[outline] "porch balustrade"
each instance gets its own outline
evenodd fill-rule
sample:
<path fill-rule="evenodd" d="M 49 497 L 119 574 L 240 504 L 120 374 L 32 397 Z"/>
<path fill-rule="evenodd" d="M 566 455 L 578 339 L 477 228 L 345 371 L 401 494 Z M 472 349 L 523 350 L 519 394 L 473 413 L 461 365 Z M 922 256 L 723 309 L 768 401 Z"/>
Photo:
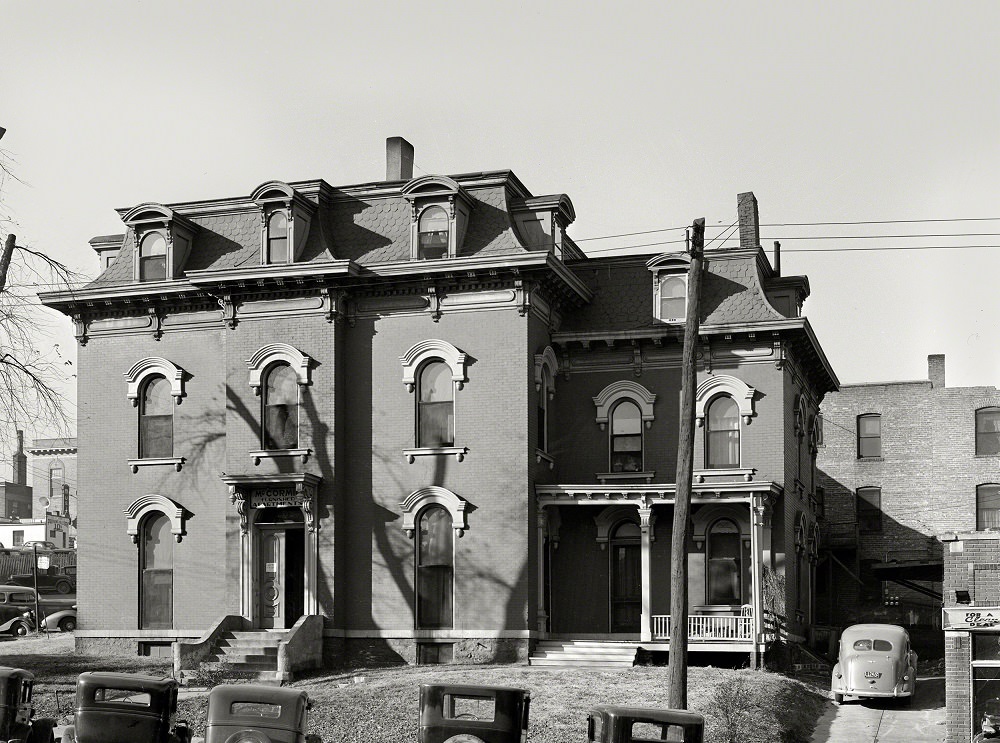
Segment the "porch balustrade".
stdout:
<path fill-rule="evenodd" d="M 688 615 L 688 642 L 708 642 L 742 640 L 750 642 L 754 639 L 753 615 L 730 616 L 718 615 Z M 654 640 L 670 640 L 670 615 L 652 615 L 652 634 Z"/>

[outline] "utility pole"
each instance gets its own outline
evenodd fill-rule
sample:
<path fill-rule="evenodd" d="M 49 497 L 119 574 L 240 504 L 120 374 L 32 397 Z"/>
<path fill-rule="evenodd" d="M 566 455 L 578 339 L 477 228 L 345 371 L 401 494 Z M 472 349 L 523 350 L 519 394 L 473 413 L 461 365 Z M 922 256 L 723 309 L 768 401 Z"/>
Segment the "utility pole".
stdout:
<path fill-rule="evenodd" d="M 688 276 L 686 309 L 681 372 L 681 407 L 671 548 L 671 591 L 669 673 L 669 708 L 687 710 L 688 584 L 687 547 L 690 536 L 690 502 L 693 472 L 694 430 L 694 409 L 696 382 L 696 351 L 698 339 L 700 286 L 704 243 L 705 218 L 694 219 L 691 230 L 690 253 L 691 259 Z"/>

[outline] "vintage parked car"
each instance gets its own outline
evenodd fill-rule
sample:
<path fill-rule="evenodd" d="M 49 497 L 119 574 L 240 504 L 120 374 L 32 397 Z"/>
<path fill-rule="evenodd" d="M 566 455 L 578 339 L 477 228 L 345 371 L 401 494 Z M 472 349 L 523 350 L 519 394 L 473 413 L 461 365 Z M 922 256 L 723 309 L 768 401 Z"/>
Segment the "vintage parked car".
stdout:
<path fill-rule="evenodd" d="M 0 634 L 14 635 L 20 637 L 25 636 L 31 632 L 34 628 L 34 618 L 31 611 L 24 607 L 0 604 Z"/>
<path fill-rule="evenodd" d="M 842 631 L 837 662 L 832 672 L 831 686 L 836 703 L 841 704 L 846 696 L 869 698 L 880 697 L 901 698 L 907 703 L 911 702 L 916 688 L 917 654 L 912 650 L 908 633 L 902 626 L 885 624 L 857 624 Z"/>
<path fill-rule="evenodd" d="M 184 721 L 175 721 L 177 703 L 178 683 L 172 679 L 133 674 L 102 672 L 86 672 L 78 676 L 74 722 L 63 730 L 62 743 L 180 743 L 190 743 L 192 734 Z"/>
<path fill-rule="evenodd" d="M 30 573 L 12 574 L 7 581 L 9 584 L 30 587 L 34 587 L 37 579 L 37 586 L 40 593 L 54 591 L 61 594 L 76 593 L 76 564 L 59 567 L 52 567 L 46 570 L 38 570 L 37 575 Z"/>
<path fill-rule="evenodd" d="M 72 599 L 65 599 L 43 598 L 39 593 L 37 606 L 45 617 L 43 627 L 53 631 L 57 629 L 64 631 L 70 631 L 76 628 L 76 605 L 72 603 Z M 5 585 L 0 585 L 0 606 L 17 607 L 22 613 L 31 611 L 30 629 L 34 630 L 34 613 L 36 606 L 36 594 L 33 588 L 17 585 Z"/>
<path fill-rule="evenodd" d="M 33 743 L 53 743 L 54 739 L 53 730 L 55 726 L 55 720 L 43 718 L 32 720 L 33 714 L 32 698 L 34 675 L 28 671 L 18 668 L 0 667 L 0 741 L 29 741 Z"/>
<path fill-rule="evenodd" d="M 57 631 L 67 632 L 74 631 L 77 625 L 77 610 L 76 605 L 64 608 L 48 607 L 42 606 L 43 621 L 39 630 L 52 632 Z M 36 618 L 33 610 L 28 611 L 32 630 L 36 628 Z"/>
<path fill-rule="evenodd" d="M 35 540 L 30 540 L 20 544 L 20 549 L 30 551 L 36 548 L 39 550 L 53 550 L 57 549 L 56 545 L 51 541 Z"/>
<path fill-rule="evenodd" d="M 588 718 L 588 742 L 593 743 L 658 743 L 662 741 L 675 741 L 679 743 L 703 743 L 705 719 L 702 715 L 681 710 L 638 708 L 601 705 L 591 709 Z"/>
<path fill-rule="evenodd" d="M 309 699 L 306 691 L 264 685 L 244 684 L 224 685 L 215 686 L 209 694 L 205 743 L 321 743 L 319 736 L 307 734 Z"/>
<path fill-rule="evenodd" d="M 455 743 L 526 743 L 530 701 L 530 693 L 522 688 L 463 685 L 436 685 L 426 684 L 420 686 L 420 701 L 418 743 L 444 743 L 449 740 Z"/>

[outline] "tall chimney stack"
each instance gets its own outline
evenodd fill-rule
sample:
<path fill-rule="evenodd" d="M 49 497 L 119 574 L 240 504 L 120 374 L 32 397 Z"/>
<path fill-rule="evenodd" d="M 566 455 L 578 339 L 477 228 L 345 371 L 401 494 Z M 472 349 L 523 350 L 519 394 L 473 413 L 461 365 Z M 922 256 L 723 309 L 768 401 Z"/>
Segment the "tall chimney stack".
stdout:
<path fill-rule="evenodd" d="M 945 388 L 945 354 L 928 355 L 928 377 L 932 384 L 932 388 Z"/>
<path fill-rule="evenodd" d="M 413 176 L 414 146 L 402 137 L 391 137 L 386 139 L 386 181 L 410 180 Z"/>
<path fill-rule="evenodd" d="M 17 449 L 13 457 L 14 483 L 22 486 L 27 484 L 27 458 L 24 452 L 24 434 L 22 430 L 17 430 Z"/>
<path fill-rule="evenodd" d="M 740 245 L 740 249 L 755 248 L 760 248 L 758 203 L 752 191 L 738 194 L 738 212 Z"/>

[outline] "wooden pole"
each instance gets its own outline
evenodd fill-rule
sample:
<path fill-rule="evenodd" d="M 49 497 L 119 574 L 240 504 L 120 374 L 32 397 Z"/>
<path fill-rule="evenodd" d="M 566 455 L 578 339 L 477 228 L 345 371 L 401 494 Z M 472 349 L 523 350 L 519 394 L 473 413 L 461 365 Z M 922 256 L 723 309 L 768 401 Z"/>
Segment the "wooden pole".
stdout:
<path fill-rule="evenodd" d="M 687 547 L 690 536 L 690 497 L 693 473 L 694 429 L 694 410 L 696 379 L 696 352 L 699 324 L 699 305 L 705 222 L 704 217 L 694 220 L 690 247 L 691 261 L 689 268 L 681 377 L 682 392 L 676 478 L 676 491 L 673 516 L 671 552 L 671 593 L 668 707 L 675 709 L 687 709 L 688 584 Z"/>
<path fill-rule="evenodd" d="M 0 253 L 0 292 L 5 289 L 9 267 L 15 246 L 16 239 L 15 235 L 11 233 L 6 237 L 2 253 Z"/>

